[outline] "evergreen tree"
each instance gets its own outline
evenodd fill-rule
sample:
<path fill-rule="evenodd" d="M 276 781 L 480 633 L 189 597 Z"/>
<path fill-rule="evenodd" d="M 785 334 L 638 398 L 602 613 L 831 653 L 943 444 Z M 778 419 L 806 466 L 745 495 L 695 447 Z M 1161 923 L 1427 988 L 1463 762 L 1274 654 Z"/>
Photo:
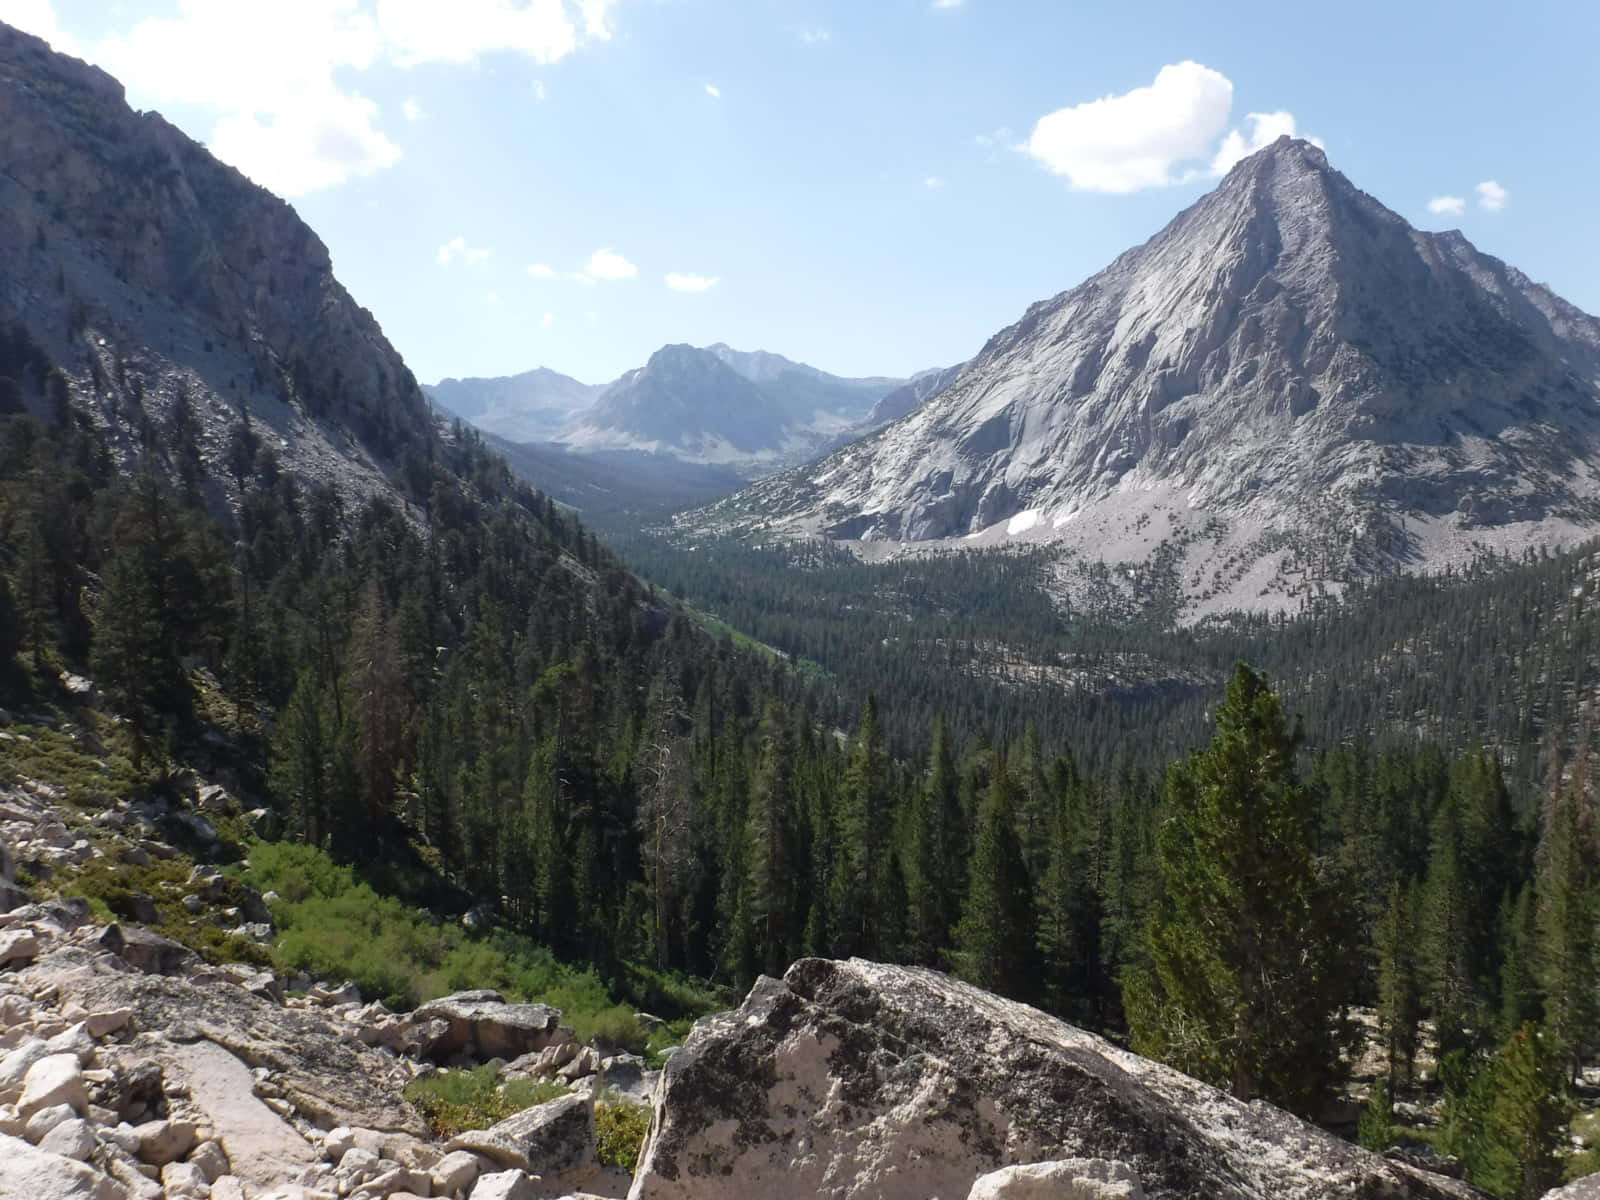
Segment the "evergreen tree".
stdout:
<path fill-rule="evenodd" d="M 1416 965 L 1414 900 L 1411 888 L 1397 882 L 1390 890 L 1388 901 L 1375 931 L 1374 952 L 1378 990 L 1378 1022 L 1386 1053 L 1388 1076 L 1400 1084 L 1409 1084 L 1412 1079 L 1419 1040 L 1419 1024 L 1422 1015 L 1421 992 Z"/>
<path fill-rule="evenodd" d="M 997 760 L 978 812 L 968 893 L 955 934 L 954 963 L 958 974 L 981 987 L 1017 998 L 1030 999 L 1034 982 L 1030 967 L 1036 934 L 1030 884 L 1025 869 L 1017 825 L 1018 787 L 1010 777 L 1003 759 Z"/>
<path fill-rule="evenodd" d="M 831 908 L 837 925 L 836 951 L 843 955 L 874 953 L 882 914 L 882 883 L 892 821 L 886 749 L 875 695 L 865 701 L 854 736 L 836 813 L 835 863 L 832 882 Z"/>
<path fill-rule="evenodd" d="M 947 723 L 941 715 L 935 722 L 926 780 L 912 795 L 903 842 L 906 886 L 908 898 L 908 956 L 916 963 L 940 965 L 958 916 L 963 892 L 960 866 L 964 858 L 958 778 Z"/>
<path fill-rule="evenodd" d="M 1587 786 L 1587 745 L 1575 756 L 1571 781 L 1562 780 L 1559 760 L 1555 760 L 1543 810 L 1536 858 L 1534 971 L 1544 1002 L 1544 1024 L 1558 1057 L 1571 1077 L 1575 1079 L 1585 1050 L 1591 1044 L 1597 1020 L 1596 903 L 1596 860 L 1592 809 Z"/>
<path fill-rule="evenodd" d="M 1536 1200 L 1561 1181 L 1561 1163 L 1555 1151 L 1563 1144 L 1569 1113 L 1560 1049 L 1549 1044 L 1534 1025 L 1526 1023 L 1517 1029 L 1482 1073 L 1476 1109 L 1481 1115 L 1481 1126 L 1467 1134 L 1461 1149 L 1470 1181 L 1503 1200 Z"/>
<path fill-rule="evenodd" d="M 799 945 L 798 859 L 793 788 L 794 750 L 787 720 L 777 702 L 771 702 L 763 715 L 760 732 L 760 751 L 746 819 L 745 851 L 748 897 L 742 919 L 753 923 L 756 954 L 761 969 L 774 976 L 780 975 Z"/>
<path fill-rule="evenodd" d="M 1345 899 L 1312 857 L 1307 796 L 1294 777 L 1298 731 L 1290 729 L 1264 676 L 1240 663 L 1217 714 L 1212 744 L 1169 771 L 1166 815 L 1155 847 L 1162 897 L 1147 927 L 1145 946 L 1149 967 L 1134 978 L 1125 999 L 1135 1049 L 1227 1089 L 1242 1100 L 1260 1097 L 1299 1113 L 1313 1114 L 1341 1077 L 1340 1054 L 1349 1037 L 1342 1009 L 1351 960 Z"/>

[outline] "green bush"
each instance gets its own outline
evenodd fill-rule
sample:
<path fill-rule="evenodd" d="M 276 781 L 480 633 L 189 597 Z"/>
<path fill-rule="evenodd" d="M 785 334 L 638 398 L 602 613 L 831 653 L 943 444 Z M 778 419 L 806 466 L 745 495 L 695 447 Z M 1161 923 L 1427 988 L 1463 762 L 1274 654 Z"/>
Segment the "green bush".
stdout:
<path fill-rule="evenodd" d="M 597 1142 L 597 1159 L 601 1164 L 621 1168 L 631 1175 L 635 1171 L 644 1140 L 649 1130 L 651 1111 L 647 1106 L 630 1103 L 597 1103 L 595 1107 L 595 1118 Z"/>
<path fill-rule="evenodd" d="M 499 1069 L 489 1064 L 469 1070 L 447 1070 L 416 1078 L 403 1093 L 440 1137 L 452 1137 L 466 1130 L 487 1128 L 522 1110 L 568 1094 L 568 1088 L 556 1082 L 517 1080 L 502 1083 Z"/>

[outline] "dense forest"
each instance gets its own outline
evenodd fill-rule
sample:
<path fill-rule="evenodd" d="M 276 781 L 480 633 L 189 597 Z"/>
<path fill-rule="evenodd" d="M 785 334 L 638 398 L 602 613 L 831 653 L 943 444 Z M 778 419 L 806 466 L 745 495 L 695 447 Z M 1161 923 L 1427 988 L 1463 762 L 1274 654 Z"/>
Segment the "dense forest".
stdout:
<path fill-rule="evenodd" d="M 1388 1060 L 1380 1100 L 1414 1086 L 1425 1063 L 1447 1091 L 1445 1145 L 1488 1187 L 1516 1196 L 1552 1171 L 1556 1108 L 1509 1104 L 1519 1079 L 1556 1098 L 1600 1039 L 1594 936 L 1600 887 L 1586 739 L 1571 737 L 1590 618 L 1579 600 L 1587 559 L 1572 555 L 1454 581 L 1392 581 L 1294 622 L 1249 622 L 1205 634 L 1065 620 L 1045 602 L 1010 603 L 1006 571 L 1032 571 L 1028 558 L 883 573 L 848 621 L 823 619 L 843 588 L 769 564 L 749 567 L 750 596 L 715 611 L 795 658 L 706 633 L 693 613 L 629 572 L 582 526 L 457 426 L 395 461 L 398 498 L 351 506 L 331 484 L 307 488 L 285 473 L 241 411 L 227 453 L 228 516 L 203 508 L 192 415 L 181 399 L 162 420 L 139 419 L 140 463 L 122 470 L 60 376 L 31 363 L 51 401 L 44 419 L 19 413 L 0 423 L 0 651 L 7 704 L 37 703 L 63 671 L 86 675 L 127 724 L 151 787 L 195 748 L 223 749 L 245 788 L 282 811 L 294 835 L 368 868 L 410 857 L 436 873 L 440 893 L 490 903 L 514 927 L 605 974 L 630 959 L 740 987 L 804 954 L 861 955 L 940 967 L 1118 1037 L 1224 1087 L 1317 1117 L 1348 1070 L 1349 1007 L 1374 1010 Z M 979 687 L 924 639 L 981 642 L 1004 628 L 1034 656 L 1064 648 L 1106 667 L 1154 650 L 1204 665 L 1181 690 Z M 1401 693 L 1383 696 L 1383 648 L 1405 643 L 1421 663 L 1429 638 L 1454 649 L 1449 673 L 1415 670 Z M 859 567 L 825 558 L 816 569 L 857 581 Z M 1314 692 L 1313 721 L 1287 719 Z M 1224 915 L 1239 936 L 1207 940 Z M 664 565 L 658 582 L 689 592 Z M 1261 998 L 1294 994 L 1292 1011 Z"/>

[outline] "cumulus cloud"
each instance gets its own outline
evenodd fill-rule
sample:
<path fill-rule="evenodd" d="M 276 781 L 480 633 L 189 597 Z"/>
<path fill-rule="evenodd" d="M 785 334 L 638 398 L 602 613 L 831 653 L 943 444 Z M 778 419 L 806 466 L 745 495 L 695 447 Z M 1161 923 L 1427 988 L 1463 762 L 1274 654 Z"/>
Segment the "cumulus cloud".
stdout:
<path fill-rule="evenodd" d="M 1050 171 L 1065 176 L 1074 187 L 1120 194 L 1175 183 L 1178 164 L 1210 156 L 1217 140 L 1226 129 L 1234 88 L 1226 76 L 1192 61 L 1163 66 L 1151 85 L 1059 110 L 1040 119 L 1026 145 L 1027 151 Z"/>
<path fill-rule="evenodd" d="M 556 277 L 557 273 L 554 269 L 544 263 L 533 263 L 526 268 L 526 273 L 533 278 L 544 279 L 551 279 Z"/>
<path fill-rule="evenodd" d="M 457 260 L 463 261 L 468 265 L 478 265 L 490 258 L 490 250 L 470 246 L 463 236 L 457 236 L 439 247 L 436 252 L 436 262 L 441 266 L 447 267 Z"/>
<path fill-rule="evenodd" d="M 408 121 L 415 121 L 421 118 L 423 112 L 419 103 L 413 98 L 407 98 L 402 105 L 402 110 L 404 115 Z"/>
<path fill-rule="evenodd" d="M 573 281 L 586 286 L 593 286 L 597 283 L 593 277 L 583 272 L 571 272 L 569 278 Z"/>
<path fill-rule="evenodd" d="M 599 249 L 592 255 L 584 273 L 592 279 L 613 281 L 631 278 L 637 275 L 637 267 L 620 254 L 610 249 Z"/>
<path fill-rule="evenodd" d="M 555 314 L 547 311 L 543 316 L 540 323 L 541 328 L 547 329 L 555 323 L 556 319 Z"/>
<path fill-rule="evenodd" d="M 1282 136 L 1297 137 L 1296 119 L 1290 112 L 1280 110 L 1270 113 L 1248 113 L 1246 119 L 1251 125 L 1248 135 L 1235 128 L 1227 134 L 1212 161 L 1211 170 L 1214 175 L 1223 175 L 1242 159 L 1269 145 Z M 1323 143 L 1315 137 L 1307 139 L 1320 148 Z"/>
<path fill-rule="evenodd" d="M 1491 212 L 1499 212 L 1505 208 L 1509 200 L 1510 192 L 1495 180 L 1487 180 L 1477 184 L 1475 189 L 1481 209 Z"/>
<path fill-rule="evenodd" d="M 1191 60 L 1161 67 L 1152 84 L 1059 110 L 1040 118 L 1023 149 L 1048 170 L 1065 177 L 1077 189 L 1119 194 L 1182 183 L 1206 174 L 1220 175 L 1243 157 L 1267 145 L 1283 134 L 1296 135 L 1295 117 L 1286 111 L 1247 114 L 1248 129 L 1228 129 L 1234 91 L 1232 82 L 1221 73 Z"/>
<path fill-rule="evenodd" d="M 80 51 L 123 81 L 135 102 L 159 107 L 183 104 L 208 114 L 213 124 L 207 143 L 216 154 L 271 190 L 293 197 L 391 167 L 402 150 L 382 129 L 375 105 L 350 84 L 349 75 L 381 66 L 408 67 L 431 63 L 470 63 L 490 53 L 512 53 L 545 65 L 566 57 L 585 43 L 611 37 L 608 15 L 615 0 L 455 0 L 447 6 L 432 0 L 177 0 L 173 13 L 137 19 Z M 0 17 L 45 35 L 63 49 L 50 0 L 0 0 Z M 408 120 L 420 115 L 420 107 L 409 101 L 403 110 Z"/>
<path fill-rule="evenodd" d="M 690 273 L 668 273 L 665 277 L 665 283 L 671 290 L 684 293 L 702 293 L 709 290 L 719 282 L 719 278 Z"/>
<path fill-rule="evenodd" d="M 710 82 L 703 85 L 705 93 L 713 98 L 720 99 L 722 95 L 721 90 Z"/>
<path fill-rule="evenodd" d="M 1439 195 L 1430 199 L 1427 206 L 1429 212 L 1436 214 L 1459 215 L 1463 213 L 1467 204 L 1463 197 L 1450 195 Z"/>

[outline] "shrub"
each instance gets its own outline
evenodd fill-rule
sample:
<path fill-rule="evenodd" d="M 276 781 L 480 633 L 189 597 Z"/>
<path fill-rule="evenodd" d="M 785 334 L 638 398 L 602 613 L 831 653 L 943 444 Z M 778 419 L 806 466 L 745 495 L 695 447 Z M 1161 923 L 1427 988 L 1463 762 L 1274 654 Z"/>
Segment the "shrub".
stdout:
<path fill-rule="evenodd" d="M 601 1164 L 621 1168 L 631 1175 L 635 1171 L 644 1140 L 649 1130 L 651 1110 L 643 1105 L 631 1103 L 597 1102 L 595 1108 L 595 1118 L 597 1141 L 597 1159 Z"/>
<path fill-rule="evenodd" d="M 466 1130 L 489 1127 L 524 1109 L 569 1094 L 563 1084 L 545 1081 L 517 1080 L 502 1084 L 499 1068 L 487 1064 L 470 1070 L 450 1070 L 419 1077 L 406 1087 L 404 1094 L 440 1137 L 452 1137 Z"/>

